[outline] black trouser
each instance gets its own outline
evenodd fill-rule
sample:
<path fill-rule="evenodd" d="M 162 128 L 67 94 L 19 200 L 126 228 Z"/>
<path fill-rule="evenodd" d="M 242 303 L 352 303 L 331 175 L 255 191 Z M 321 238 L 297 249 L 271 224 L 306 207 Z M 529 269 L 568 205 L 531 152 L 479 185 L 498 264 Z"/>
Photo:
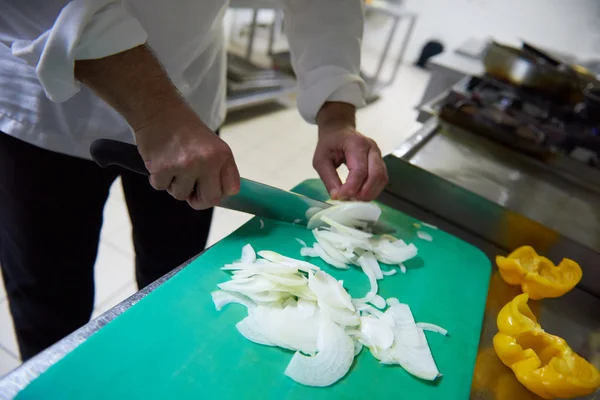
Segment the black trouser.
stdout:
<path fill-rule="evenodd" d="M 210 225 L 212 210 L 195 211 L 185 203 L 173 199 L 168 193 L 156 191 L 150 186 L 147 177 L 118 169 L 102 169 L 93 162 L 48 151 L 31 145 L 0 132 L 0 263 L 22 359 L 26 360 L 89 321 L 93 309 L 94 299 L 93 270 L 103 218 L 103 208 L 113 181 L 121 174 L 124 193 L 133 227 L 133 238 L 136 255 L 136 277 L 139 289 L 147 285 L 204 249 Z"/>

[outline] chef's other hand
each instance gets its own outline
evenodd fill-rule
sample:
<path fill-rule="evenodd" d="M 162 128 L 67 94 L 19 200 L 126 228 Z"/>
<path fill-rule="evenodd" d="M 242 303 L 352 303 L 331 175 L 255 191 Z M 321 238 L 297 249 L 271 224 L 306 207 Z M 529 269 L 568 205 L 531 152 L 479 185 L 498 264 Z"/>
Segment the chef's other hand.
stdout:
<path fill-rule="evenodd" d="M 319 136 L 313 160 L 313 165 L 324 183 L 332 199 L 370 201 L 375 199 L 382 191 L 388 183 L 387 170 L 376 142 L 355 130 L 355 108 L 351 104 L 335 102 L 328 102 L 322 107 L 317 116 Z M 349 173 L 346 181 L 343 185 L 336 170 L 343 162 L 348 167 Z"/>
<path fill-rule="evenodd" d="M 223 197 L 238 194 L 240 186 L 240 176 L 230 147 L 207 127 L 202 122 L 190 107 L 183 102 L 171 108 L 163 110 L 140 128 L 135 129 L 138 149 L 150 173 L 150 183 L 156 190 L 167 190 L 175 199 L 187 201 L 191 207 L 198 210 L 212 207 L 218 204 Z"/>

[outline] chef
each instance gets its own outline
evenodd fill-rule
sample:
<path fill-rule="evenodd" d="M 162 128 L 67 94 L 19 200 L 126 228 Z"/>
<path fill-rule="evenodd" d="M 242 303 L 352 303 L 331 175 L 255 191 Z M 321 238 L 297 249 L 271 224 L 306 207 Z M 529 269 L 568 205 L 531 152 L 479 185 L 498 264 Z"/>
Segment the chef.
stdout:
<path fill-rule="evenodd" d="M 90 320 L 94 302 L 93 269 L 102 222 L 103 208 L 113 181 L 120 175 L 132 224 L 138 288 L 144 287 L 205 248 L 213 208 L 222 198 L 239 192 L 240 176 L 231 149 L 215 134 L 225 118 L 225 48 L 223 22 L 227 0 L 0 0 L 0 263 L 22 359 L 28 359 Z M 333 199 L 373 200 L 387 184 L 387 173 L 377 143 L 355 130 L 355 109 L 363 104 L 364 82 L 359 78 L 360 48 L 363 25 L 361 0 L 286 0 L 280 2 L 299 88 L 298 109 L 305 121 L 318 126 L 318 142 L 312 162 Z M 116 169 L 100 169 L 89 157 L 89 144 L 102 137 L 137 144 L 151 178 Z M 340 181 L 335 169 L 344 162 L 350 171 L 345 184 Z"/>

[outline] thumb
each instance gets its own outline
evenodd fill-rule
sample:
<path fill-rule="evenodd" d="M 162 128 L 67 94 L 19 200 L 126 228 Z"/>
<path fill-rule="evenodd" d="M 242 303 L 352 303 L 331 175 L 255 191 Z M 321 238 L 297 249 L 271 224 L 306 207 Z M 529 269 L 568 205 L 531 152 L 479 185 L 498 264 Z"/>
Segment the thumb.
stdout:
<path fill-rule="evenodd" d="M 321 179 L 325 185 L 327 190 L 329 194 L 332 199 L 336 199 L 338 191 L 342 184 L 337 172 L 335 163 L 332 159 L 325 157 L 316 155 L 313 161 L 313 166 L 318 173 Z"/>

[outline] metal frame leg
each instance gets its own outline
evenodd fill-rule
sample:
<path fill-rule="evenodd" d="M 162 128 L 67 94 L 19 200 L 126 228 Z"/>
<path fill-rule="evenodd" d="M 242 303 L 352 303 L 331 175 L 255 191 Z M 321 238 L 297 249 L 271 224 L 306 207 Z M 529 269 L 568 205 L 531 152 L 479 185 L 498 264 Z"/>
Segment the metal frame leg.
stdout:
<path fill-rule="evenodd" d="M 389 52 L 391 45 L 396 34 L 400 19 L 400 17 L 394 17 L 394 21 L 388 37 L 385 44 L 382 55 L 380 58 L 376 71 L 372 79 L 372 86 L 370 92 L 369 90 L 369 95 L 373 95 L 372 90 L 377 83 L 383 69 L 385 61 Z"/>
<path fill-rule="evenodd" d="M 408 16 L 409 20 L 409 25 L 401 46 L 400 51 L 396 60 L 393 71 L 392 75 L 387 83 L 388 85 L 393 83 L 397 76 L 406 51 L 416 23 L 416 15 L 412 15 Z"/>
<path fill-rule="evenodd" d="M 273 53 L 273 48 L 275 39 L 276 27 L 278 25 L 279 19 L 279 14 L 280 16 L 279 10 L 275 9 L 274 10 L 274 18 L 269 30 L 268 47 L 268 48 L 267 52 L 270 57 Z"/>
<path fill-rule="evenodd" d="M 249 37 L 247 47 L 246 54 L 246 58 L 248 61 L 250 60 L 252 55 L 255 36 L 256 32 L 256 28 L 259 10 L 260 9 L 253 9 L 253 16 L 252 21 L 250 27 Z"/>

